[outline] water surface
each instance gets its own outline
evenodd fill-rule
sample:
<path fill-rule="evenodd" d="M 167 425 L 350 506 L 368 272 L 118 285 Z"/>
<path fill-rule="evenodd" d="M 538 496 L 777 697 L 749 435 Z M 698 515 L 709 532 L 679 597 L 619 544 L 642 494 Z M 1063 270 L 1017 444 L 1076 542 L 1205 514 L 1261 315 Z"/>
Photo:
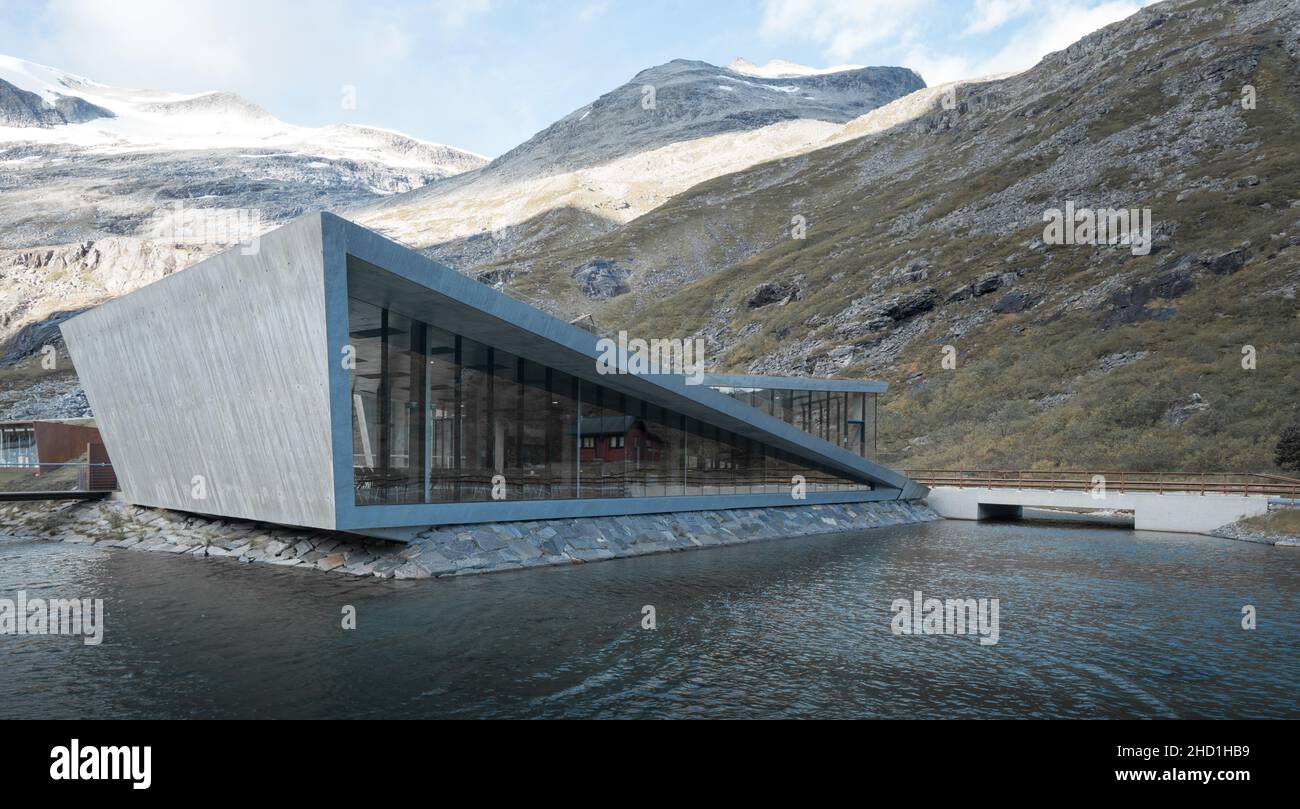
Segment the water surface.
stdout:
<path fill-rule="evenodd" d="M 380 581 L 254 565 L 0 537 L 0 597 L 99 597 L 107 611 L 104 643 L 94 648 L 72 638 L 0 636 L 1 717 L 1300 717 L 1300 551 L 1199 536 L 1045 524 L 942 522 L 507 574 L 416 582 Z M 1000 642 L 982 647 L 974 637 L 894 636 L 890 603 L 919 589 L 928 597 L 1000 599 Z M 1241 607 L 1257 608 L 1258 629 L 1241 629 Z M 656 608 L 657 630 L 641 629 L 643 605 Z M 356 607 L 357 629 L 341 629 L 343 606 Z"/>

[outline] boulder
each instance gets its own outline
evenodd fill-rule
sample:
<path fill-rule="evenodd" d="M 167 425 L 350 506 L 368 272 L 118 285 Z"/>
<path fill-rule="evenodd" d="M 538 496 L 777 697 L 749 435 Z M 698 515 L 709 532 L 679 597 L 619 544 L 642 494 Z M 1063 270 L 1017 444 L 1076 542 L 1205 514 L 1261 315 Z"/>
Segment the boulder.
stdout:
<path fill-rule="evenodd" d="M 616 262 L 605 259 L 597 258 L 589 261 L 572 272 L 572 277 L 578 284 L 585 296 L 594 300 L 607 300 L 629 292 L 630 288 L 625 281 L 631 276 L 631 270 L 619 266 Z"/>
<path fill-rule="evenodd" d="M 1002 286 L 1002 280 L 1000 274 L 996 272 L 987 272 L 978 277 L 971 285 L 971 291 L 973 295 L 977 297 L 992 293 Z"/>
<path fill-rule="evenodd" d="M 879 309 L 879 314 L 895 322 L 899 322 L 933 309 L 938 301 L 937 291 L 930 286 L 922 289 L 893 296 L 884 302 Z"/>
<path fill-rule="evenodd" d="M 752 309 L 761 308 L 776 303 L 784 305 L 793 300 L 797 300 L 799 296 L 799 290 L 793 283 L 766 282 L 756 287 L 746 301 L 746 305 Z"/>

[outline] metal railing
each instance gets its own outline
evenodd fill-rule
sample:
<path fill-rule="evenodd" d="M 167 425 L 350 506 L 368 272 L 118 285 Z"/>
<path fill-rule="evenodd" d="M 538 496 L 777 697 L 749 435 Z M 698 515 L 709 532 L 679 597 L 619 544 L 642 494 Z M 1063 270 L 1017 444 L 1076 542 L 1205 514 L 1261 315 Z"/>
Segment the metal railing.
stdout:
<path fill-rule="evenodd" d="M 953 486 L 961 488 L 993 488 L 1091 490 L 1097 486 L 1100 478 L 1108 491 L 1123 493 L 1127 492 L 1262 495 L 1296 498 L 1300 497 L 1300 480 L 1265 473 L 1201 472 L 1148 472 L 1089 470 L 949 470 L 915 469 L 904 471 L 909 478 L 928 486 Z"/>
<path fill-rule="evenodd" d="M 0 499 L 11 500 L 34 499 L 54 499 L 107 494 L 117 489 L 117 480 L 111 462 L 48 462 L 6 463 L 0 464 Z"/>

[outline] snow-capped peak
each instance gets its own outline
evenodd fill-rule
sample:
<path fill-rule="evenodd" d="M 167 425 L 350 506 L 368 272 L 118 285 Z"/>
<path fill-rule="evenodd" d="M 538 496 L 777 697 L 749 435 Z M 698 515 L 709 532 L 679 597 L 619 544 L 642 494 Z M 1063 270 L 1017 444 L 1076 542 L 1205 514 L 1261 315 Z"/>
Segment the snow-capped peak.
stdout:
<path fill-rule="evenodd" d="M 330 158 L 375 161 L 394 167 L 428 169 L 435 166 L 450 175 L 479 167 L 488 161 L 480 155 L 385 130 L 348 124 L 308 128 L 283 122 L 249 100 L 230 92 L 216 91 L 189 94 L 113 87 L 55 68 L 0 54 L 0 79 L 18 89 L 14 94 L 26 109 L 26 119 L 6 120 L 0 106 L 0 143 L 17 141 L 68 145 L 98 152 L 148 152 L 220 149 L 271 149 Z M 59 115 L 39 109 L 42 104 L 64 110 L 81 103 L 78 115 Z"/>
<path fill-rule="evenodd" d="M 165 103 L 193 97 L 182 94 L 148 90 L 115 88 L 66 71 L 11 56 L 0 54 L 0 80 L 4 80 L 22 90 L 40 95 L 47 101 L 52 102 L 59 96 L 75 95 L 106 107 L 112 106 L 101 102 L 115 100 L 121 103 Z"/>
<path fill-rule="evenodd" d="M 737 73 L 763 78 L 794 78 L 806 76 L 821 75 L 861 69 L 861 65 L 843 65 L 825 68 L 816 68 L 795 63 L 780 59 L 771 59 L 766 64 L 759 66 L 742 57 L 738 57 L 728 65 L 728 69 Z"/>

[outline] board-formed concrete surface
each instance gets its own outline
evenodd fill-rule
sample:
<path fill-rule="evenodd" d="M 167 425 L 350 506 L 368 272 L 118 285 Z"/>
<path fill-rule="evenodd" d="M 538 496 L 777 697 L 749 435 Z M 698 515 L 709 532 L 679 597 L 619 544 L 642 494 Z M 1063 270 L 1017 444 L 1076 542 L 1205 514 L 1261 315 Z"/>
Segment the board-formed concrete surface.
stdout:
<path fill-rule="evenodd" d="M 125 497 L 132 503 L 294 525 L 333 527 L 335 515 L 322 251 L 319 217 L 302 218 L 264 237 L 256 255 L 243 255 L 238 247 L 67 320 L 61 329 Z"/>

